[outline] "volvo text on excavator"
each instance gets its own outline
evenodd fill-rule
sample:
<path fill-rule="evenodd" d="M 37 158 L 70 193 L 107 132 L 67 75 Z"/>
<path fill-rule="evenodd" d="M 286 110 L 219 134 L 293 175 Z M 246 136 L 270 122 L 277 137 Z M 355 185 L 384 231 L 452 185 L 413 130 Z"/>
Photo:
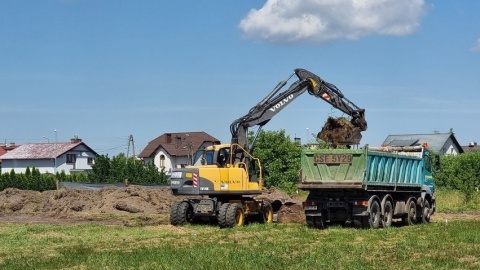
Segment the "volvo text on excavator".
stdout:
<path fill-rule="evenodd" d="M 245 115 L 233 121 L 230 127 L 232 138 L 230 144 L 223 144 L 213 145 L 197 151 L 190 166 L 173 169 L 170 178 L 171 187 L 173 195 L 186 195 L 184 199 L 173 203 L 171 208 L 170 219 L 172 225 L 180 225 L 197 221 L 217 222 L 220 227 L 227 227 L 242 226 L 247 219 L 265 223 L 271 223 L 273 219 L 273 207 L 268 201 L 254 198 L 262 193 L 263 183 L 261 162 L 252 155 L 255 142 L 263 126 L 295 99 L 305 92 L 323 100 L 352 118 L 346 124 L 338 125 L 326 124 L 318 136 L 333 145 L 342 144 L 352 145 L 360 143 L 361 132 L 367 130 L 367 123 L 365 119 L 365 110 L 358 107 L 346 98 L 336 86 L 325 81 L 318 76 L 304 69 L 296 69 L 286 80 L 281 81 L 272 91 Z M 254 126 L 258 127 L 252 142 L 247 146 L 247 129 Z M 286 91 L 279 92 L 294 75 L 298 79 L 290 85 Z"/>

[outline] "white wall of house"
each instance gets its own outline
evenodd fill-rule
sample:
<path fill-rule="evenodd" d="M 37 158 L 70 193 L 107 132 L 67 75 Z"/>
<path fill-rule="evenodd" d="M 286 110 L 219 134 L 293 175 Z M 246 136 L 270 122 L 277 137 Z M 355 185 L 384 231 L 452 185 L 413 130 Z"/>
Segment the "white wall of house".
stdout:
<path fill-rule="evenodd" d="M 458 155 L 460 150 L 456 147 L 451 138 L 449 138 L 446 142 L 443 148 L 442 147 L 442 152 L 447 155 Z"/>
<path fill-rule="evenodd" d="M 40 171 L 40 173 L 54 173 L 54 159 L 36 159 L 16 160 L 12 159 L 12 160 L 9 159 L 5 160 L 5 158 L 2 162 L 2 173 L 9 173 L 13 169 L 15 173 L 25 173 L 28 166 L 31 170 L 34 167 Z"/>
<path fill-rule="evenodd" d="M 58 172 L 65 171 L 66 174 L 69 174 L 74 171 L 79 172 L 89 170 L 91 170 L 91 165 L 93 164 L 93 160 L 95 157 L 94 153 L 90 152 L 87 148 L 81 145 L 73 149 L 60 156 L 56 160 L 57 164 L 56 164 Z M 68 156 L 69 155 L 75 156 L 75 162 L 73 163 L 67 162 Z M 89 157 L 92 162 L 90 165 L 89 163 Z"/>
<path fill-rule="evenodd" d="M 172 163 L 172 158 L 164 149 L 160 147 L 155 153 L 153 160 L 154 164 L 159 170 L 160 172 L 164 167 L 167 174 L 172 170 L 170 169 L 174 166 Z M 147 161 L 149 162 L 152 160 L 150 159 Z"/>

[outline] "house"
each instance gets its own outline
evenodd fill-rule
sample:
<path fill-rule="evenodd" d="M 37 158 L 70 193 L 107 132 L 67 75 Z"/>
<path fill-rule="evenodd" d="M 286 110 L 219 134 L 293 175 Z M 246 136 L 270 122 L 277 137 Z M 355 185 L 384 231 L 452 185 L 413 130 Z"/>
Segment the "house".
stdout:
<path fill-rule="evenodd" d="M 6 144 L 0 144 L 0 163 L 1 165 L 2 161 L 1 157 L 8 152 L 18 147 L 18 145 L 16 145 L 16 144 L 12 142 L 8 147 Z"/>
<path fill-rule="evenodd" d="M 432 151 L 437 153 L 449 155 L 455 155 L 465 152 L 462 148 L 455 137 L 453 132 L 451 131 L 447 133 L 438 133 L 438 132 L 431 134 L 415 134 L 393 135 L 389 135 L 385 140 L 382 145 L 389 146 L 408 146 L 423 145 L 424 143 L 428 144 L 428 148 Z"/>
<path fill-rule="evenodd" d="M 84 143 L 81 139 L 75 138 L 69 142 L 51 143 L 32 143 L 24 144 L 10 151 L 2 156 L 2 165 L 1 172 L 5 173 L 9 172 L 13 169 L 17 173 L 25 173 L 27 167 L 31 168 L 34 167 L 42 173 L 55 173 L 63 171 L 67 174 L 81 173 L 90 170 L 95 158 L 99 155 Z"/>
<path fill-rule="evenodd" d="M 191 157 L 194 155 L 197 150 L 214 144 L 218 144 L 221 142 L 212 136 L 204 132 L 183 132 L 179 133 L 166 133 L 149 142 L 143 151 L 138 155 L 145 163 L 152 162 L 160 169 L 164 169 L 167 174 L 169 174 L 172 168 L 183 167 L 190 164 Z"/>
<path fill-rule="evenodd" d="M 465 153 L 468 152 L 475 152 L 480 150 L 480 146 L 477 145 L 477 142 L 471 141 L 473 142 L 470 142 L 468 146 L 462 146 L 462 148 Z"/>

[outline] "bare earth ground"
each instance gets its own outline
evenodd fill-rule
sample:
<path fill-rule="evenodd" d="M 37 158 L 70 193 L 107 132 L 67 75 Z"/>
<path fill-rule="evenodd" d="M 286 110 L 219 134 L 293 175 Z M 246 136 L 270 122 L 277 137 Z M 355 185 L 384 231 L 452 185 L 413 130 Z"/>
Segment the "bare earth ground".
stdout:
<path fill-rule="evenodd" d="M 63 224 L 71 224 L 92 223 L 114 225 L 136 226 L 141 225 L 169 224 L 169 214 L 172 203 L 183 198 L 179 196 L 173 196 L 168 188 L 151 189 L 138 186 L 131 186 L 124 188 L 120 188 L 113 186 L 108 186 L 98 190 L 93 190 L 70 188 L 42 192 L 14 189 L 10 188 L 0 192 L 0 223 L 14 223 Z M 301 202 L 276 189 L 266 190 L 257 197 L 270 201 L 274 208 L 278 222 L 304 222 L 304 216 L 301 207 Z"/>
<path fill-rule="evenodd" d="M 70 188 L 62 188 L 58 190 L 41 192 L 12 189 L 6 189 L 0 193 L 0 223 L 39 224 L 104 224 L 109 225 L 132 226 L 169 224 L 169 211 L 172 203 L 183 198 L 171 195 L 170 190 L 161 188 L 151 189 L 135 186 L 120 188 L 112 186 L 105 187 L 98 191 Z M 277 221 L 281 223 L 305 223 L 305 218 L 301 202 L 276 189 L 264 190 L 262 195 L 256 196 L 271 202 L 276 213 Z M 441 222 L 459 220 L 480 220 L 480 212 L 472 211 L 473 212 L 449 213 L 435 213 L 432 217 L 432 222 Z"/>

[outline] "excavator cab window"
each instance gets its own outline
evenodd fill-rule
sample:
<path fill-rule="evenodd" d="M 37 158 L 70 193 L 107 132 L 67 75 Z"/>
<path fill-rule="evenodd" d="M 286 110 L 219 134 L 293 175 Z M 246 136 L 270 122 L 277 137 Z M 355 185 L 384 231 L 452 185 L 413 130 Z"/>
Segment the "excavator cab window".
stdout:
<path fill-rule="evenodd" d="M 202 151 L 201 160 L 201 165 L 213 165 L 214 163 L 214 153 L 216 153 L 212 150 L 208 151 Z M 195 164 L 196 165 L 198 165 L 196 161 Z"/>
<path fill-rule="evenodd" d="M 217 158 L 217 163 L 219 167 L 225 167 L 228 162 L 229 155 L 230 149 L 228 148 L 223 148 L 219 150 Z"/>

